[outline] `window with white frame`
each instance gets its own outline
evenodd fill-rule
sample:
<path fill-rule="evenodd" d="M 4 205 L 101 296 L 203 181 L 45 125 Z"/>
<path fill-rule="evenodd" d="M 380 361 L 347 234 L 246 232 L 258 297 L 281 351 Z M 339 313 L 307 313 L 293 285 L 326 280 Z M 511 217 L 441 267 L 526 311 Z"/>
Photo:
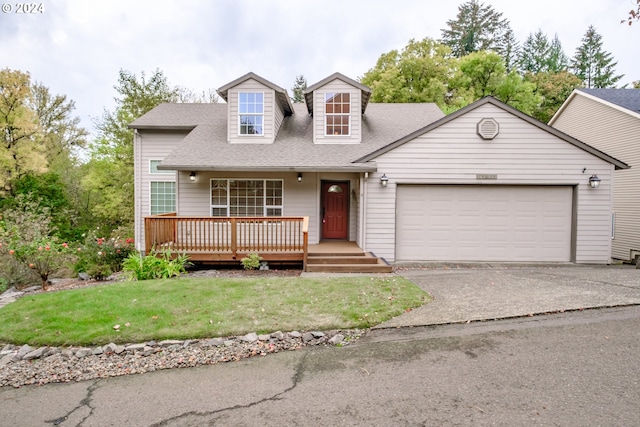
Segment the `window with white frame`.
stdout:
<path fill-rule="evenodd" d="M 264 93 L 256 92 L 241 92 L 238 94 L 239 128 L 239 135 L 263 135 L 264 133 L 263 127 L 264 109 Z"/>
<path fill-rule="evenodd" d="M 211 216 L 238 216 L 243 217 L 260 216 L 275 217 L 282 216 L 283 204 L 283 180 L 232 179 L 211 179 Z"/>
<path fill-rule="evenodd" d="M 350 135 L 350 93 L 325 93 L 325 129 L 326 135 L 341 135 L 346 136 Z"/>
<path fill-rule="evenodd" d="M 175 170 L 158 170 L 157 166 L 161 163 L 161 160 L 150 160 L 149 163 L 149 173 L 152 174 L 175 174 Z"/>
<path fill-rule="evenodd" d="M 176 193 L 175 182 L 171 181 L 152 181 L 150 184 L 150 214 L 155 215 L 172 212 L 176 212 Z"/>

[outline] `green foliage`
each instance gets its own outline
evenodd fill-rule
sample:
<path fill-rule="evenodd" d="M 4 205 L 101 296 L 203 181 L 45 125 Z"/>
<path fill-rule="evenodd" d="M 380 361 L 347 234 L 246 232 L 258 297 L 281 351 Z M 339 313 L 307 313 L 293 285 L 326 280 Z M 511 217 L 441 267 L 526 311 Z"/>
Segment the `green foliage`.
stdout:
<path fill-rule="evenodd" d="M 297 103 L 304 103 L 305 101 L 304 96 L 304 92 L 307 88 L 307 82 L 306 78 L 302 75 L 297 75 L 292 89 L 293 97 L 291 98 L 292 102 Z"/>
<path fill-rule="evenodd" d="M 51 218 L 48 208 L 39 206 L 30 194 L 16 196 L 15 206 L 3 210 L 3 215 L 0 221 L 0 242 L 4 253 L 0 253 L 4 260 L 2 264 L 6 267 L 2 271 L 5 282 L 21 286 L 31 283 L 33 275 L 26 272 L 27 267 L 32 269 L 40 279 L 42 287 L 46 290 L 47 282 L 50 276 L 71 263 L 72 259 L 72 253 L 67 242 L 61 243 L 56 237 L 51 235 Z"/>
<path fill-rule="evenodd" d="M 535 85 L 535 93 L 540 96 L 541 101 L 535 108 L 532 115 L 539 120 L 547 124 L 553 116 L 575 88 L 581 87 L 582 83 L 579 78 L 567 71 L 555 73 L 543 72 L 534 74 L 530 72 L 524 76 L 525 80 Z"/>
<path fill-rule="evenodd" d="M 447 82 L 458 61 L 450 56 L 451 52 L 449 48 L 426 37 L 425 39 L 418 41 L 412 39 L 402 51 L 393 50 L 380 56 L 375 67 L 367 71 L 360 81 L 373 89 L 371 102 L 389 102 L 393 103 L 418 102 L 434 102 L 442 108 L 446 105 L 448 98 Z"/>
<path fill-rule="evenodd" d="M 128 127 L 130 123 L 163 102 L 174 102 L 178 100 L 180 89 L 170 87 L 162 71 L 156 70 L 148 80 L 143 72 L 140 80 L 136 75 L 120 69 L 118 83 L 115 88 L 119 95 L 116 108 L 113 112 L 105 111 L 101 120 L 97 125 L 99 136 L 90 146 L 91 159 L 86 168 L 86 174 L 82 183 L 85 191 L 91 195 L 90 211 L 102 226 L 113 229 L 133 222 L 134 215 L 133 150 L 133 130 Z"/>
<path fill-rule="evenodd" d="M 256 253 L 250 253 L 245 257 L 241 259 L 241 263 L 244 269 L 247 270 L 255 270 L 259 268 L 260 266 L 260 261 L 263 259 Z"/>
<path fill-rule="evenodd" d="M 590 25 L 582 39 L 582 44 L 577 48 L 574 56 L 571 61 L 571 68 L 575 75 L 582 80 L 586 88 L 612 88 L 624 75 L 614 75 L 616 63 L 613 59 L 611 53 L 604 51 L 602 47 L 602 36 L 598 34 L 594 26 Z"/>
<path fill-rule="evenodd" d="M 150 255 L 143 256 L 140 252 L 132 253 L 123 261 L 123 269 L 128 275 L 130 280 L 139 280 L 162 279 L 179 276 L 186 272 L 186 268 L 191 265 L 186 254 L 178 255 L 174 257 L 170 250 L 160 252 L 152 251 Z"/>
<path fill-rule="evenodd" d="M 442 43 L 450 47 L 453 55 L 459 58 L 473 52 L 488 50 L 493 50 L 500 54 L 504 53 L 506 46 L 506 42 L 509 38 L 508 34 L 510 27 L 508 20 L 502 18 L 502 14 L 494 10 L 492 6 L 481 3 L 477 0 L 471 0 L 458 6 L 458 13 L 456 19 L 447 21 L 448 29 L 442 29 Z"/>
<path fill-rule="evenodd" d="M 76 272 L 85 272 L 92 278 L 96 280 L 101 280 L 105 279 L 115 272 L 121 271 L 125 259 L 135 251 L 133 238 L 123 238 L 116 232 L 112 233 L 111 238 L 97 237 L 99 228 L 86 235 L 84 245 L 78 248 L 77 261 L 74 267 Z"/>

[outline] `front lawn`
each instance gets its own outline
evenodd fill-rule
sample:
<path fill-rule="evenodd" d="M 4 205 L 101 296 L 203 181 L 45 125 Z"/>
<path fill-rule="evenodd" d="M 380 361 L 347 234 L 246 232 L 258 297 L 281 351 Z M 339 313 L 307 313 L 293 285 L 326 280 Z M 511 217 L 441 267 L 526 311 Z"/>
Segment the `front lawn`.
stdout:
<path fill-rule="evenodd" d="M 276 331 L 369 328 L 429 301 L 429 296 L 410 281 L 398 276 L 347 276 L 314 278 L 292 277 L 233 278 L 186 278 L 129 282 L 65 291 L 28 295 L 0 309 L 0 341 L 34 346 L 97 345 L 111 342 L 123 343 L 170 339 L 184 339 L 241 335 L 251 332 L 266 333 Z"/>

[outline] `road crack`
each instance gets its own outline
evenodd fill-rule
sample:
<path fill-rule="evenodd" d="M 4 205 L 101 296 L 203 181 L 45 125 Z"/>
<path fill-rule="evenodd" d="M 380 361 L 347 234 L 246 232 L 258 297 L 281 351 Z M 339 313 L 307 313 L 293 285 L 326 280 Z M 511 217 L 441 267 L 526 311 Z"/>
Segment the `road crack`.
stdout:
<path fill-rule="evenodd" d="M 92 406 L 93 394 L 99 387 L 99 381 L 94 381 L 87 389 L 87 393 L 85 397 L 81 400 L 77 406 L 70 411 L 64 415 L 55 419 L 51 420 L 46 420 L 45 423 L 50 423 L 56 426 L 60 425 L 69 419 L 71 415 L 85 407 L 89 409 L 89 413 L 76 424 L 77 427 L 81 427 L 85 421 L 93 415 L 95 408 L 96 407 Z"/>
<path fill-rule="evenodd" d="M 214 416 L 225 412 L 250 408 L 264 403 L 281 400 L 283 396 L 296 388 L 301 381 L 305 370 L 308 354 L 308 352 L 304 352 L 301 359 L 296 365 L 291 379 L 292 385 L 270 397 L 266 397 L 250 403 L 242 405 L 236 405 L 211 411 L 206 411 L 202 412 L 198 411 L 193 411 L 187 412 L 151 425 L 150 427 L 164 427 L 169 426 L 172 422 L 189 417 L 201 417 Z"/>

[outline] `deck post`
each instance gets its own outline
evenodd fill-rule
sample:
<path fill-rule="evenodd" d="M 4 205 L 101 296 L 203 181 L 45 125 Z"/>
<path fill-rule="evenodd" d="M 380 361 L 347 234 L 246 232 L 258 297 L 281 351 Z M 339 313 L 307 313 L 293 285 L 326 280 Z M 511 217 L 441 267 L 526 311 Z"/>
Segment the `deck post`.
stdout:
<path fill-rule="evenodd" d="M 231 221 L 231 246 L 232 258 L 235 259 L 237 258 L 237 253 L 238 243 L 237 238 L 238 238 L 236 218 L 232 216 Z"/>

